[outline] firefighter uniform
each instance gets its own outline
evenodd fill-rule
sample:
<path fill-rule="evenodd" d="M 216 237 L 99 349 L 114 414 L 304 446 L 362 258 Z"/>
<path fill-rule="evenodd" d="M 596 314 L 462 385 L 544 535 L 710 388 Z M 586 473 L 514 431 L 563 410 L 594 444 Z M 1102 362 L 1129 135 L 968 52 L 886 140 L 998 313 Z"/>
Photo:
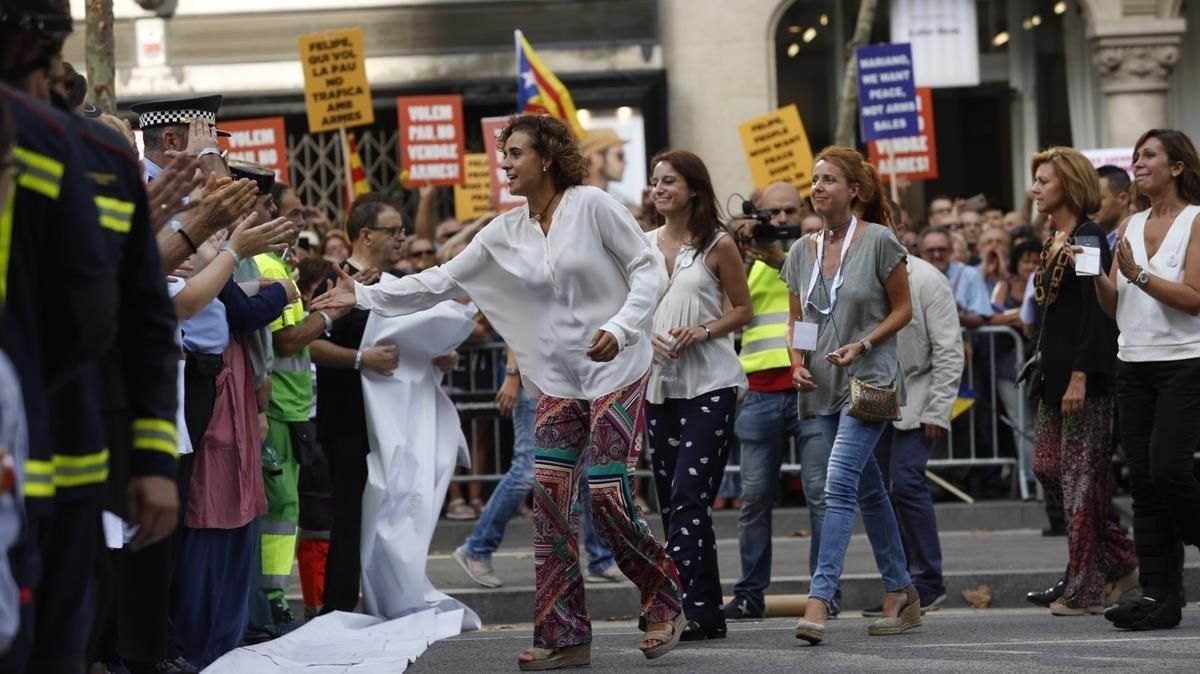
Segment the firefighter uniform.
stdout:
<path fill-rule="evenodd" d="M 176 320 L 173 303 L 168 296 L 138 163 L 126 139 L 99 123 L 80 117 L 71 117 L 74 132 L 80 141 L 80 152 L 98 214 L 98 222 L 110 274 L 118 286 L 118 331 L 112 349 L 51 398 L 51 417 L 74 417 L 74 423 L 53 425 L 50 440 L 56 463 L 78 467 L 70 482 L 57 487 L 55 530 L 68 532 L 70 537 L 43 548 L 44 574 L 57 580 L 39 593 L 34 653 L 35 663 L 49 658 L 82 657 L 86 654 L 94 604 L 81 606 L 78 597 L 94 595 L 95 544 L 84 550 L 78 541 L 99 541 L 99 509 L 127 517 L 129 478 L 155 475 L 175 480 L 177 442 L 175 425 L 178 348 L 175 343 Z M 135 635 L 117 633 L 125 643 L 149 640 L 157 630 L 165 643 L 166 625 L 143 625 Z M 167 544 L 159 543 L 148 554 L 159 564 L 170 564 Z M 167 596 L 167 587 L 154 591 L 144 585 L 147 579 L 134 579 L 140 596 Z M 60 522 L 63 513 L 74 513 L 68 522 Z M 102 606 L 96 618 L 103 620 L 107 606 Z M 81 629 L 63 629 L 61 625 L 79 625 Z"/>
<path fill-rule="evenodd" d="M 51 418 L 47 401 L 108 349 L 116 330 L 116 289 L 99 225 L 99 218 L 71 117 L 1 84 L 0 93 L 13 114 L 18 134 L 14 156 L 18 176 L 0 215 L 0 300 L 4 301 L 0 322 L 0 345 L 11 357 L 20 375 L 29 428 L 30 454 L 23 467 L 25 475 L 22 485 L 26 506 L 26 525 L 18 549 L 13 553 L 14 573 L 23 594 L 21 634 L 0 665 L 0 670 L 22 671 L 33 646 L 34 603 L 41 600 L 36 592 L 42 572 L 41 552 L 48 546 L 79 544 L 54 528 L 56 492 L 102 481 L 107 475 L 106 454 L 86 451 L 56 457 L 50 441 L 50 427 L 76 424 L 77 417 Z M 82 604 L 88 598 L 77 596 L 72 601 Z"/>

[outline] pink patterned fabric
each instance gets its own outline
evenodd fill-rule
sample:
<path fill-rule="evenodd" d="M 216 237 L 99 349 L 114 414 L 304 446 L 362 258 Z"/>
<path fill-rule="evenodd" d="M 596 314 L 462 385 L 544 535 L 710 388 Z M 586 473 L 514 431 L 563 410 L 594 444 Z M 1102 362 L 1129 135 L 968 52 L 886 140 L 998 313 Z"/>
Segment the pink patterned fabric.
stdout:
<path fill-rule="evenodd" d="M 536 457 L 533 521 L 536 582 L 534 647 L 558 648 L 591 642 L 591 622 L 585 606 L 584 576 L 579 563 L 578 534 L 581 511 L 576 486 L 586 458 L 594 524 L 615 557 L 620 570 L 641 590 L 641 609 L 649 623 L 669 621 L 681 612 L 680 581 L 674 564 L 654 537 L 640 509 L 634 503 L 628 462 L 645 429 L 644 398 L 647 378 L 591 402 L 542 396 L 537 406 L 535 435 Z"/>
<path fill-rule="evenodd" d="M 1083 411 L 1064 416 L 1058 407 L 1040 403 L 1038 409 L 1033 464 L 1034 473 L 1047 491 L 1057 494 L 1063 506 L 1067 530 L 1069 553 L 1069 573 L 1063 598 L 1070 606 L 1080 608 L 1105 604 L 1105 582 L 1115 581 L 1138 567 L 1135 545 L 1107 515 L 1112 495 L 1111 455 L 1112 451 L 1113 398 L 1105 396 L 1086 397 Z"/>

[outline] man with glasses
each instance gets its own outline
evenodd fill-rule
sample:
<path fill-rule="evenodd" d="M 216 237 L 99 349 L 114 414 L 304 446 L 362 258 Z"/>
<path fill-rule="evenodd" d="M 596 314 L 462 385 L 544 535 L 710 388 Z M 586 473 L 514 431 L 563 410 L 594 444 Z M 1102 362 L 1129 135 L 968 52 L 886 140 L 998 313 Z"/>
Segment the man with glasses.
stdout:
<path fill-rule="evenodd" d="M 920 243 L 921 257 L 935 266 L 948 278 L 955 296 L 960 323 L 964 328 L 973 329 L 983 325 L 991 318 L 993 311 L 988 296 L 985 283 L 978 269 L 952 261 L 951 238 L 949 232 L 943 228 L 934 227 L 924 230 L 921 235 Z"/>
<path fill-rule="evenodd" d="M 325 575 L 323 613 L 337 610 L 353 612 L 359 600 L 361 518 L 363 493 L 367 477 L 366 459 L 369 447 L 360 372 L 364 367 L 387 377 L 398 366 L 398 355 L 394 345 L 375 346 L 361 343 L 370 312 L 352 308 L 343 316 L 333 321 L 327 338 L 318 338 L 310 344 L 311 357 L 317 366 L 317 438 L 328 459 L 333 481 L 333 519 Z M 346 219 L 346 232 L 354 240 L 353 255 L 342 265 L 351 275 L 374 269 L 388 273 L 404 255 L 406 239 L 403 220 L 398 209 L 384 195 L 368 194 L 357 198 Z M 316 297 L 333 285 L 332 276 L 314 291 Z"/>
<path fill-rule="evenodd" d="M 415 237 L 409 241 L 408 251 L 409 265 L 411 268 L 412 273 L 418 273 L 435 265 L 436 263 L 436 252 L 432 242 L 428 239 L 421 237 Z"/>
<path fill-rule="evenodd" d="M 928 213 L 928 223 L 929 227 L 950 227 L 956 221 L 954 209 L 954 201 L 952 197 L 944 194 L 940 194 L 933 197 L 930 203 Z"/>

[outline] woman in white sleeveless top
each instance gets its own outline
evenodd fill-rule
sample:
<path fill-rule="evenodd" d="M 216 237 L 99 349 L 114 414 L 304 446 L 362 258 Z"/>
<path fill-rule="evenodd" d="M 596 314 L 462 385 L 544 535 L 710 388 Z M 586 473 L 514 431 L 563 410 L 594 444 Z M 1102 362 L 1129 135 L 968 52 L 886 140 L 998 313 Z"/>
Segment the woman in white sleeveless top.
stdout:
<path fill-rule="evenodd" d="M 717 201 L 707 169 L 700 158 L 689 152 L 677 150 L 660 153 L 653 158 L 652 195 L 660 227 L 647 233 L 662 288 L 653 323 L 652 338 L 658 364 L 653 368 L 647 392 L 650 454 L 669 553 L 682 579 L 687 626 L 682 639 L 724 638 L 726 632 L 711 510 L 724 472 L 734 428 L 736 401 L 748 382 L 733 345 L 733 333 L 752 320 L 751 301 L 739 249 L 719 222 Z"/>
<path fill-rule="evenodd" d="M 1152 129 L 1139 138 L 1133 158 L 1134 203 L 1143 210 L 1129 218 L 1119 232 L 1115 263 L 1108 275 L 1095 278 L 1096 296 L 1105 312 L 1115 317 L 1119 327 L 1117 389 L 1121 443 L 1126 453 L 1132 481 L 1134 531 L 1144 598 L 1110 608 L 1104 615 L 1121 628 L 1145 630 L 1174 627 L 1181 622 L 1182 592 L 1177 541 L 1200 546 L 1200 484 L 1194 474 L 1193 453 L 1200 444 L 1200 159 L 1192 142 L 1181 131 Z"/>

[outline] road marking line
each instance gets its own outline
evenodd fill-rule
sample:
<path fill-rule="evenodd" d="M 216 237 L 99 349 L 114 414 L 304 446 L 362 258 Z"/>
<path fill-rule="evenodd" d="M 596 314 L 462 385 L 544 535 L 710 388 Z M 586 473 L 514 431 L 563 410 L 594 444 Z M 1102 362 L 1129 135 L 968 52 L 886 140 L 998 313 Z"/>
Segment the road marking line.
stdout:
<path fill-rule="evenodd" d="M 1118 645 L 1130 642 L 1153 641 L 1195 641 L 1200 640 L 1200 636 L 1187 636 L 1185 637 L 1116 637 L 1104 639 L 1079 639 L 1020 641 L 969 643 L 971 642 L 927 644 L 902 644 L 901 647 L 913 649 L 920 648 L 970 648 L 1016 646 L 1087 644 Z"/>

